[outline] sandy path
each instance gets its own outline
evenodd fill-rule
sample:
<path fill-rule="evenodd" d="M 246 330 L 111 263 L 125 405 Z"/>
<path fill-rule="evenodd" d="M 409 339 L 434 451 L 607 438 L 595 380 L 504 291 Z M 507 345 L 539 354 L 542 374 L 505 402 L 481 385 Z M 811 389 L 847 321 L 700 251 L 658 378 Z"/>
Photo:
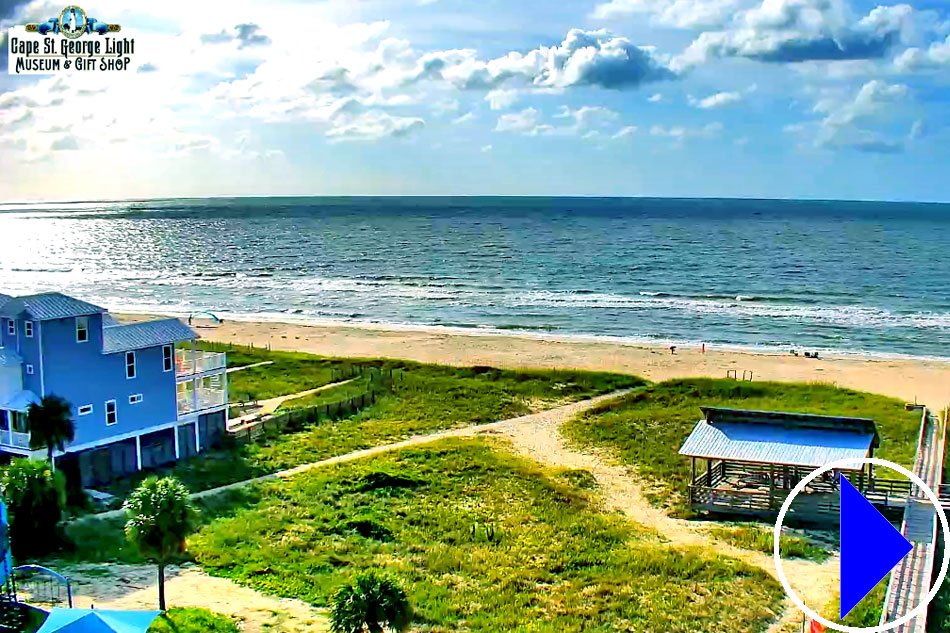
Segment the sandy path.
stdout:
<path fill-rule="evenodd" d="M 257 401 L 258 406 L 254 412 L 237 418 L 233 418 L 228 421 L 229 429 L 238 430 L 241 425 L 260 416 L 270 414 L 274 412 L 286 401 L 304 397 L 353 382 L 356 378 L 352 378 L 347 380 L 331 383 L 315 388 L 292 394 L 288 394 L 267 399 Z"/>
<path fill-rule="evenodd" d="M 662 510 L 654 507 L 646 500 L 636 479 L 627 468 L 602 455 L 575 450 L 569 446 L 559 431 L 560 425 L 575 415 L 562 409 L 555 409 L 546 416 L 531 416 L 506 422 L 491 430 L 512 442 L 516 451 L 541 463 L 558 467 L 588 470 L 596 478 L 608 509 L 619 511 L 641 525 L 655 530 L 674 546 L 697 546 L 711 549 L 719 554 L 736 558 L 761 569 L 777 578 L 772 555 L 738 548 L 720 541 L 707 534 L 703 523 L 671 518 Z M 825 606 L 837 593 L 840 558 L 836 555 L 823 564 L 800 560 L 783 560 L 783 567 L 789 582 L 806 604 L 817 610 Z M 800 622 L 801 612 L 787 599 L 785 612 L 769 631 L 778 631 L 793 622 Z"/>
<path fill-rule="evenodd" d="M 324 610 L 316 609 L 301 600 L 283 599 L 263 594 L 223 578 L 209 576 L 193 564 L 180 567 L 170 567 L 166 572 L 166 599 L 169 607 L 199 607 L 240 619 L 241 630 L 251 633 L 278 631 L 289 633 L 322 633 L 329 630 L 329 624 Z M 93 604 L 98 609 L 157 609 L 156 566 L 109 565 L 60 566 L 58 570 L 71 578 L 75 608 L 86 608 Z"/>

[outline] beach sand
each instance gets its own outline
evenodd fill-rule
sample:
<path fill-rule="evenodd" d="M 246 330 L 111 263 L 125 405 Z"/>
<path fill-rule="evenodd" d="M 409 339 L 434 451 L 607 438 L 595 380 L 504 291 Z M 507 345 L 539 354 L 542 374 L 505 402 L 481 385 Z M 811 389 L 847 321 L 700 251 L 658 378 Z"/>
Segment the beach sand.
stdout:
<path fill-rule="evenodd" d="M 386 357 L 454 365 L 481 365 L 505 368 L 570 368 L 631 373 L 656 381 L 680 377 L 725 377 L 728 370 L 751 372 L 753 380 L 822 382 L 892 396 L 908 402 L 918 402 L 939 410 L 950 404 L 950 362 L 925 359 L 845 357 L 823 357 L 819 360 L 786 354 L 759 353 L 706 347 L 705 354 L 697 347 L 678 347 L 675 354 L 664 348 L 615 342 L 492 334 L 473 334 L 427 329 L 388 329 L 382 326 L 310 325 L 229 320 L 215 326 L 195 320 L 196 330 L 207 340 L 261 347 L 270 344 L 272 349 L 302 351 L 329 356 Z"/>

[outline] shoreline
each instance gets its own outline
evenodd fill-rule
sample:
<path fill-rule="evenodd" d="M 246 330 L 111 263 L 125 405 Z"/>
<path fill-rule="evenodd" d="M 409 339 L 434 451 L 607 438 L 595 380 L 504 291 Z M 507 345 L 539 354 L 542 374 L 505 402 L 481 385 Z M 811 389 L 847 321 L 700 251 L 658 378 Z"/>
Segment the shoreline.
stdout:
<path fill-rule="evenodd" d="M 591 338 L 581 339 L 539 333 L 471 331 L 467 329 L 424 326 L 393 327 L 380 324 L 317 324 L 270 320 L 244 320 L 225 315 L 224 323 L 212 326 L 209 320 L 195 319 L 193 327 L 205 340 L 238 345 L 270 346 L 274 350 L 307 352 L 327 356 L 375 358 L 382 357 L 458 366 L 484 365 L 512 369 L 575 369 L 635 374 L 654 381 L 688 377 L 724 378 L 729 370 L 752 372 L 753 380 L 820 382 L 891 396 L 909 403 L 918 402 L 939 410 L 950 403 L 950 359 L 904 358 L 823 354 L 819 360 L 786 353 L 737 349 L 707 345 L 703 354 L 698 345 L 677 345 L 677 353 L 671 354 L 668 346 Z M 141 320 L 151 315 L 124 313 L 118 313 L 125 320 Z"/>
<path fill-rule="evenodd" d="M 559 333 L 548 331 L 487 326 L 447 324 L 431 324 L 323 319 L 283 313 L 259 313 L 253 314 L 214 312 L 225 323 L 239 323 L 263 325 L 276 324 L 292 326 L 382 331 L 432 333 L 459 336 L 484 337 L 505 337 L 564 343 L 602 343 L 635 348 L 666 350 L 672 345 L 679 350 L 700 349 L 702 345 L 719 351 L 779 357 L 795 357 L 789 352 L 794 349 L 801 355 L 805 352 L 820 352 L 823 359 L 899 361 L 920 361 L 944 363 L 950 371 L 950 356 L 935 356 L 873 351 L 850 351 L 824 347 L 783 345 L 768 346 L 733 343 L 711 343 L 698 340 L 652 339 L 583 333 Z M 146 318 L 178 318 L 187 322 L 188 314 L 176 311 L 134 310 L 119 309 L 113 313 L 124 319 L 139 320 Z M 214 328 L 207 319 L 194 319 L 199 329 Z"/>

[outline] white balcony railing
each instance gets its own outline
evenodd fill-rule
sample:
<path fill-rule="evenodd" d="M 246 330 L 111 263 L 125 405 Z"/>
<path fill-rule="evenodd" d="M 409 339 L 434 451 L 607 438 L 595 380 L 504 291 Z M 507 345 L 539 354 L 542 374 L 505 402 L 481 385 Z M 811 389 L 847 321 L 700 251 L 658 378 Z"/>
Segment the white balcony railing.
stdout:
<path fill-rule="evenodd" d="M 175 352 L 175 368 L 176 376 L 189 376 L 224 369 L 226 368 L 226 354 L 196 350 L 177 349 Z"/>
<path fill-rule="evenodd" d="M 179 417 L 188 414 L 202 411 L 217 407 L 224 406 L 227 404 L 227 397 L 226 390 L 222 388 L 200 387 L 197 390 L 197 398 L 194 391 L 190 389 L 184 390 L 179 390 L 177 397 L 178 409 L 178 413 Z"/>
<path fill-rule="evenodd" d="M 20 449 L 30 450 L 30 433 L 12 431 L 4 429 L 0 429 L 0 445 L 8 446 Z"/>

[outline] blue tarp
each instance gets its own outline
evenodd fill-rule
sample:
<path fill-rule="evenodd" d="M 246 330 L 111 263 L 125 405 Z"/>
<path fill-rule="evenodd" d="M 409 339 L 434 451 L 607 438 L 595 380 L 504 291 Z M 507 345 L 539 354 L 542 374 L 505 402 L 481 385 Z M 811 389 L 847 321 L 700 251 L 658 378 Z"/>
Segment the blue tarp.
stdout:
<path fill-rule="evenodd" d="M 154 619 L 159 615 L 161 611 L 121 611 L 54 608 L 42 626 L 35 633 L 145 633 Z"/>

